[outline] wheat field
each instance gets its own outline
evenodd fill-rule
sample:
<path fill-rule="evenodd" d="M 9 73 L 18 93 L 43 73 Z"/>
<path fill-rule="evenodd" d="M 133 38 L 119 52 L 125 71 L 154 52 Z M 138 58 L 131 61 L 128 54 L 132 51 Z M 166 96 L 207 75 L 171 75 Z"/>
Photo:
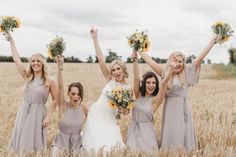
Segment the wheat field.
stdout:
<path fill-rule="evenodd" d="M 198 142 L 198 150 L 187 152 L 183 149 L 171 150 L 161 150 L 155 155 L 164 156 L 202 156 L 231 157 L 236 156 L 236 79 L 224 80 L 225 79 L 219 80 L 210 79 L 209 76 L 213 76 L 215 73 L 212 69 L 211 65 L 202 65 L 199 83 L 196 87 L 192 88 L 189 93 L 189 98 L 192 105 L 194 119 Z M 0 63 L 0 156 L 14 156 L 16 155 L 8 150 L 8 145 L 17 111 L 23 98 L 22 92 L 24 87 L 24 81 L 18 73 L 14 64 L 15 63 Z M 99 68 L 99 64 L 64 64 L 64 74 L 65 86 L 68 86 L 72 82 L 78 81 L 82 83 L 84 87 L 84 104 L 90 106 L 94 103 L 99 96 L 106 82 Z M 57 131 L 57 110 L 55 110 L 51 123 L 47 130 L 47 143 L 49 148 L 53 138 Z M 119 124 L 124 141 L 126 141 L 128 128 L 130 120 L 130 115 L 121 118 L 118 123 Z M 140 152 L 133 152 L 128 150 L 116 151 L 115 150 L 107 156 L 145 156 Z M 162 105 L 155 114 L 155 126 L 158 138 L 160 136 Z M 56 80 L 56 65 L 52 63 L 53 64 L 49 64 L 50 75 Z M 130 75 L 127 81 L 132 86 L 132 64 L 127 64 L 129 73 Z M 140 74 L 151 70 L 147 65 L 141 63 L 140 68 Z M 29 156 L 49 156 L 48 150 L 42 154 L 30 154 Z M 49 96 L 47 106 L 50 104 L 51 100 Z M 97 154 L 97 156 L 101 156 L 103 154 Z M 95 156 L 95 154 L 90 154 L 91 156 Z"/>

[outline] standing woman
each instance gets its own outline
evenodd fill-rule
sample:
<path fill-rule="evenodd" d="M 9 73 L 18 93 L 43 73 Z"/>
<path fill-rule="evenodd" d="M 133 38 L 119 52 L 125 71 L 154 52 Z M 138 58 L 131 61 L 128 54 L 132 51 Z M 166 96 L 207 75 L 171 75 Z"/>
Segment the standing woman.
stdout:
<path fill-rule="evenodd" d="M 81 104 L 83 100 L 83 87 L 81 83 L 77 82 L 72 83 L 69 85 L 67 93 L 70 99 L 69 101 L 65 101 L 64 90 L 64 84 L 61 66 L 63 63 L 63 57 L 61 56 L 56 56 L 56 61 L 58 65 L 58 88 L 59 86 L 58 95 L 58 108 L 59 110 L 58 114 L 59 124 L 58 122 L 59 127 L 59 131 L 56 136 L 52 144 L 52 155 L 53 157 L 58 155 L 60 149 L 61 150 L 68 150 L 72 153 L 76 154 L 80 153 L 82 145 L 82 139 L 80 134 L 88 112 L 87 108 Z"/>
<path fill-rule="evenodd" d="M 48 75 L 46 60 L 41 54 L 37 53 L 32 55 L 29 61 L 29 67 L 28 71 L 22 63 L 14 42 L 13 38 L 9 32 L 7 35 L 7 39 L 10 43 L 12 55 L 14 61 L 16 65 L 17 69 L 20 74 L 26 81 L 26 86 L 24 90 L 24 100 L 17 114 L 14 127 L 10 141 L 10 148 L 14 150 L 19 153 L 26 150 L 32 150 L 37 151 L 43 148 L 46 148 L 46 141 L 47 143 L 46 136 L 45 127 L 49 124 L 51 117 L 52 113 L 57 105 L 57 88 L 56 83 Z M 45 104 L 47 101 L 49 93 L 52 97 L 52 104 L 50 107 L 48 112 L 46 112 L 46 108 Z"/>
<path fill-rule="evenodd" d="M 174 71 L 174 68 L 170 67 L 166 76 L 161 80 L 160 85 L 156 74 L 152 72 L 148 72 L 143 75 L 143 79 L 140 83 L 137 55 L 137 52 L 134 51 L 132 55 L 133 60 L 134 80 L 134 94 L 136 99 L 134 107 L 132 111 L 132 121 L 128 132 L 127 145 L 129 148 L 143 151 L 146 153 L 152 154 L 158 150 L 158 140 L 156 136 L 156 132 L 155 131 L 153 121 L 154 123 L 153 115 L 163 101 L 165 96 L 165 92 L 167 87 L 167 83 L 171 76 Z"/>
<path fill-rule="evenodd" d="M 111 151 L 111 147 L 120 147 L 124 146 L 119 127 L 117 124 L 116 115 L 115 111 L 109 107 L 107 95 L 108 91 L 109 93 L 116 87 L 122 87 L 126 89 L 131 88 L 127 84 L 125 79 L 128 77 L 127 69 L 124 63 L 120 60 L 116 60 L 111 63 L 110 68 L 107 67 L 104 61 L 104 58 L 99 45 L 97 37 L 97 30 L 93 28 L 90 32 L 94 43 L 96 53 L 99 63 L 101 70 L 107 82 L 98 100 L 93 104 L 89 110 L 88 116 L 85 124 L 85 128 L 83 134 L 83 146 L 88 152 L 92 149 L 97 152 L 101 148 L 106 151 Z"/>
<path fill-rule="evenodd" d="M 166 93 L 162 118 L 161 141 L 161 147 L 168 148 L 175 148 L 183 146 L 188 150 L 195 149 L 197 148 L 197 143 L 193 121 L 192 114 L 192 110 L 188 100 L 188 91 L 189 87 L 197 84 L 199 77 L 200 65 L 203 59 L 209 52 L 214 45 L 214 44 L 218 42 L 219 36 L 212 39 L 204 50 L 200 54 L 192 64 L 186 66 L 185 59 L 184 55 L 180 52 L 173 52 L 169 57 L 166 66 L 167 69 L 170 66 L 170 62 L 174 62 L 177 66 L 177 70 L 172 74 L 171 78 L 168 83 L 167 88 L 167 95 Z M 161 65 L 152 60 L 148 55 L 143 53 L 139 53 L 141 56 L 153 69 L 156 72 L 160 75 L 165 76 L 166 74 L 166 69 L 163 69 Z"/>

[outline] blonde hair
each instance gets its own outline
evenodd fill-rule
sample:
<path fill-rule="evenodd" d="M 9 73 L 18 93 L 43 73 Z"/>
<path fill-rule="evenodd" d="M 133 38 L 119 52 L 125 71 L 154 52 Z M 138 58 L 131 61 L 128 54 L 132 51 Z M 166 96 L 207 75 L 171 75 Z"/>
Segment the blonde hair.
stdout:
<path fill-rule="evenodd" d="M 125 79 L 126 77 L 127 79 L 129 75 L 127 69 L 127 68 L 125 64 L 122 60 L 115 60 L 111 62 L 109 70 L 111 77 L 112 75 L 112 69 L 116 63 L 117 65 L 118 63 L 119 67 L 120 65 L 123 70 Z"/>
<path fill-rule="evenodd" d="M 171 54 L 168 59 L 167 62 L 166 67 L 164 71 L 165 72 L 170 65 L 170 61 L 171 59 L 176 57 L 178 56 L 182 57 L 183 61 L 183 67 L 181 71 L 177 74 L 178 79 L 181 85 L 181 87 L 184 87 L 185 81 L 185 68 L 186 70 L 185 58 L 184 54 L 181 52 L 176 51 L 172 53 Z M 171 92 L 170 91 L 173 87 L 172 83 L 173 77 L 173 75 L 172 75 L 168 82 L 167 87 L 167 92 Z"/>
<path fill-rule="evenodd" d="M 44 84 L 47 88 L 49 87 L 49 83 L 48 68 L 47 64 L 46 59 L 43 55 L 39 53 L 36 53 L 32 55 L 29 60 L 29 69 L 26 74 L 26 80 L 28 80 L 28 84 L 29 83 L 34 80 L 35 76 L 34 77 L 34 72 L 31 65 L 32 61 L 33 56 L 34 57 L 37 57 L 42 64 L 42 72 L 43 86 Z"/>

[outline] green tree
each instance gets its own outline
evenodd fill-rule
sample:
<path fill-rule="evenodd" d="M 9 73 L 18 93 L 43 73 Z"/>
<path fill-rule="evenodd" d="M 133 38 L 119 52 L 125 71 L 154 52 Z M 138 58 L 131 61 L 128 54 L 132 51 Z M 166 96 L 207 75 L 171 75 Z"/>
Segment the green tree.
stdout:
<path fill-rule="evenodd" d="M 236 48 L 231 47 L 228 51 L 229 53 L 229 64 L 233 64 L 236 65 Z"/>
<path fill-rule="evenodd" d="M 211 60 L 209 59 L 207 59 L 207 64 L 211 64 Z"/>
<path fill-rule="evenodd" d="M 117 59 L 121 59 L 123 57 L 116 55 L 118 54 L 114 51 L 110 49 L 108 49 L 108 54 L 105 58 L 105 62 L 107 63 L 111 63 L 113 61 Z"/>
<path fill-rule="evenodd" d="M 0 62 L 14 62 L 12 56 L 0 56 Z M 28 62 L 28 58 L 26 57 L 20 57 L 21 61 L 24 62 Z"/>
<path fill-rule="evenodd" d="M 93 62 L 98 63 L 99 62 L 97 56 L 95 56 L 95 61 Z"/>
<path fill-rule="evenodd" d="M 129 57 L 126 59 L 126 63 L 132 63 L 132 61 L 131 57 Z"/>
<path fill-rule="evenodd" d="M 187 65 L 188 63 L 192 63 L 193 61 L 196 57 L 195 55 L 191 55 L 187 57 L 186 60 Z"/>
<path fill-rule="evenodd" d="M 87 59 L 86 63 L 93 63 L 93 59 L 91 55 L 90 55 Z"/>

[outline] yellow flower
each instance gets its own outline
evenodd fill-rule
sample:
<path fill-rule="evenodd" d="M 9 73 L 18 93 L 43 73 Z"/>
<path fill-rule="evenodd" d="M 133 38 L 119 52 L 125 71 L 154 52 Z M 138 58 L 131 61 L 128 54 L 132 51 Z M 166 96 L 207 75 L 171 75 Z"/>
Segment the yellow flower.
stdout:
<path fill-rule="evenodd" d="M 224 24 L 225 23 L 218 21 L 220 22 L 216 22 L 213 26 L 216 26 L 214 27 L 218 26 L 222 26 L 223 28 Z"/>
<path fill-rule="evenodd" d="M 108 102 L 110 107 L 113 109 L 117 109 L 116 103 L 115 105 L 113 102 L 114 101 L 109 100 L 109 102 Z"/>
<path fill-rule="evenodd" d="M 150 46 L 150 42 L 146 40 L 145 39 L 143 50 L 143 52 L 147 52 L 148 51 Z"/>
<path fill-rule="evenodd" d="M 128 45 L 131 46 L 133 42 L 132 40 L 128 39 Z"/>
<path fill-rule="evenodd" d="M 51 60 L 53 58 L 51 52 L 50 48 L 49 50 L 48 48 L 48 56 Z"/>
<path fill-rule="evenodd" d="M 3 21 L 4 20 L 6 20 L 10 17 L 8 16 L 2 16 Z"/>
<path fill-rule="evenodd" d="M 17 28 L 20 27 L 21 23 L 19 19 L 15 17 L 12 18 L 16 21 L 17 25 Z"/>
<path fill-rule="evenodd" d="M 129 103 L 127 107 L 127 109 L 132 109 L 133 107 L 133 103 Z"/>
<path fill-rule="evenodd" d="M 230 36 L 226 36 L 222 38 L 222 42 L 225 42 L 229 40 Z"/>

